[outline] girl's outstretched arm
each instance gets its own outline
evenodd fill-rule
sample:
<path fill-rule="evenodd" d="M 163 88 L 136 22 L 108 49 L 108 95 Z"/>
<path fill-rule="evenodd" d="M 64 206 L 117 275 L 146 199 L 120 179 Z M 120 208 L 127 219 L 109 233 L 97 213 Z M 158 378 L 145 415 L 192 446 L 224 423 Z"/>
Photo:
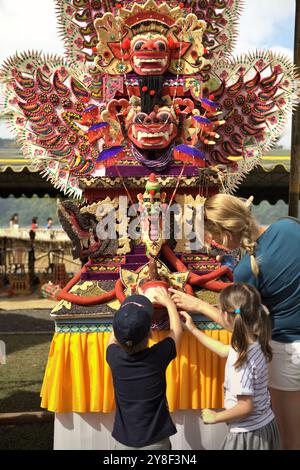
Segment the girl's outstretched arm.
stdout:
<path fill-rule="evenodd" d="M 190 312 L 202 314 L 206 316 L 226 329 L 228 328 L 224 325 L 223 318 L 219 309 L 208 303 L 196 297 L 177 290 L 172 288 L 168 288 L 176 305 L 179 310 L 184 309 Z"/>
<path fill-rule="evenodd" d="M 211 424 L 234 421 L 237 421 L 251 414 L 253 410 L 253 400 L 252 396 L 248 395 L 239 395 L 237 398 L 238 402 L 235 406 L 229 409 L 223 411 L 217 412 L 215 410 L 207 409 L 202 410 L 202 418 L 205 424 Z"/>
<path fill-rule="evenodd" d="M 229 353 L 230 346 L 226 345 L 219 341 L 212 338 L 201 331 L 196 327 L 191 317 L 188 313 L 184 311 L 180 311 L 180 315 L 185 319 L 184 327 L 194 335 L 201 344 L 210 350 L 218 355 L 223 358 L 227 357 Z"/>

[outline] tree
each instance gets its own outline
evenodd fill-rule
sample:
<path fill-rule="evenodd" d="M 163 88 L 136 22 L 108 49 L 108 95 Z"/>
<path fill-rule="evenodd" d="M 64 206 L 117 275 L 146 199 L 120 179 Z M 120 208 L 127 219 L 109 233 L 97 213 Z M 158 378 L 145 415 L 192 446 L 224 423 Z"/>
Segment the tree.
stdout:
<path fill-rule="evenodd" d="M 298 217 L 299 199 L 300 177 L 300 106 L 298 106 L 293 116 L 292 134 L 291 160 L 289 194 L 289 216 Z M 295 21 L 295 29 L 294 52 L 294 61 L 297 67 L 300 67 L 300 2 L 296 0 Z"/>

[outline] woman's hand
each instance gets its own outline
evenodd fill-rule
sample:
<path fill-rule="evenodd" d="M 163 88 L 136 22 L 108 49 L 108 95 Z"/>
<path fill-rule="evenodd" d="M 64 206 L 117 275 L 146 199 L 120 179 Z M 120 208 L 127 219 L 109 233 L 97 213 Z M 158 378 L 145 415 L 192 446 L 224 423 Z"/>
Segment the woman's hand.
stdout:
<path fill-rule="evenodd" d="M 173 305 L 174 303 L 167 290 L 161 287 L 157 287 L 155 291 L 154 299 L 155 301 L 156 302 L 166 307 L 170 306 L 168 305 Z"/>
<path fill-rule="evenodd" d="M 217 421 L 217 414 L 219 414 L 215 411 L 210 409 L 203 409 L 201 415 L 202 419 L 205 424 L 215 424 Z"/>
<path fill-rule="evenodd" d="M 189 311 L 197 313 L 199 312 L 199 305 L 202 301 L 196 297 L 189 295 L 185 293 L 172 288 L 167 289 L 171 294 L 172 295 L 172 299 L 176 305 L 179 310 L 181 309 L 187 311 Z"/>
<path fill-rule="evenodd" d="M 182 322 L 184 328 L 189 331 L 191 332 L 196 327 L 193 321 L 191 316 L 186 312 L 184 311 L 180 311 L 180 316 L 184 318 L 185 320 L 185 322 Z"/>

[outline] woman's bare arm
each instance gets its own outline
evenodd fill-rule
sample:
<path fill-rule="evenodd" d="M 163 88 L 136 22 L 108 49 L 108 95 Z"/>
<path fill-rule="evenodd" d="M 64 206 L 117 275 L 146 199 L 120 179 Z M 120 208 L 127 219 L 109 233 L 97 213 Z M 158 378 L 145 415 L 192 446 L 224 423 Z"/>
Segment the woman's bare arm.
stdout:
<path fill-rule="evenodd" d="M 184 310 L 193 313 L 197 313 L 205 315 L 213 321 L 219 324 L 225 328 L 223 317 L 219 309 L 208 303 L 198 298 L 172 288 L 170 288 L 169 291 L 172 295 L 173 300 L 179 310 Z"/>

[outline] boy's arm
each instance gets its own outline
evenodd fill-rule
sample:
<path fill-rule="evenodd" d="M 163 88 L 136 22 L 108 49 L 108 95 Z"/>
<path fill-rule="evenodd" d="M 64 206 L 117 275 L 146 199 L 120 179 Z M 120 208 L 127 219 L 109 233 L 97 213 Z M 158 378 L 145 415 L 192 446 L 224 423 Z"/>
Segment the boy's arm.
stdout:
<path fill-rule="evenodd" d="M 166 306 L 168 312 L 170 325 L 170 332 L 168 336 L 174 339 L 176 346 L 179 341 L 180 341 L 183 331 L 182 325 L 178 314 L 177 309 L 173 301 L 170 299 Z"/>
<path fill-rule="evenodd" d="M 112 344 L 117 344 L 117 340 L 116 339 L 113 331 L 112 331 L 109 337 L 108 344 L 107 342 L 107 347 L 111 345 Z"/>
<path fill-rule="evenodd" d="M 238 395 L 237 399 L 238 403 L 233 407 L 229 409 L 223 411 L 217 412 L 213 410 L 207 409 L 202 410 L 202 418 L 205 424 L 211 424 L 220 423 L 224 422 L 237 421 L 251 414 L 253 410 L 253 400 L 252 396 L 248 395 Z"/>
<path fill-rule="evenodd" d="M 170 332 L 168 337 L 172 337 L 176 345 L 177 345 L 181 338 L 183 330 L 182 326 L 176 306 L 166 290 L 162 288 L 157 288 L 156 290 L 155 301 L 167 308 L 169 318 L 170 326 Z"/>
<path fill-rule="evenodd" d="M 181 311 L 180 313 L 185 319 L 184 327 L 193 334 L 201 344 L 210 350 L 218 355 L 223 358 L 227 357 L 229 353 L 230 346 L 226 345 L 219 341 L 212 338 L 201 331 L 196 327 L 193 321 L 191 316 L 185 311 Z"/>

